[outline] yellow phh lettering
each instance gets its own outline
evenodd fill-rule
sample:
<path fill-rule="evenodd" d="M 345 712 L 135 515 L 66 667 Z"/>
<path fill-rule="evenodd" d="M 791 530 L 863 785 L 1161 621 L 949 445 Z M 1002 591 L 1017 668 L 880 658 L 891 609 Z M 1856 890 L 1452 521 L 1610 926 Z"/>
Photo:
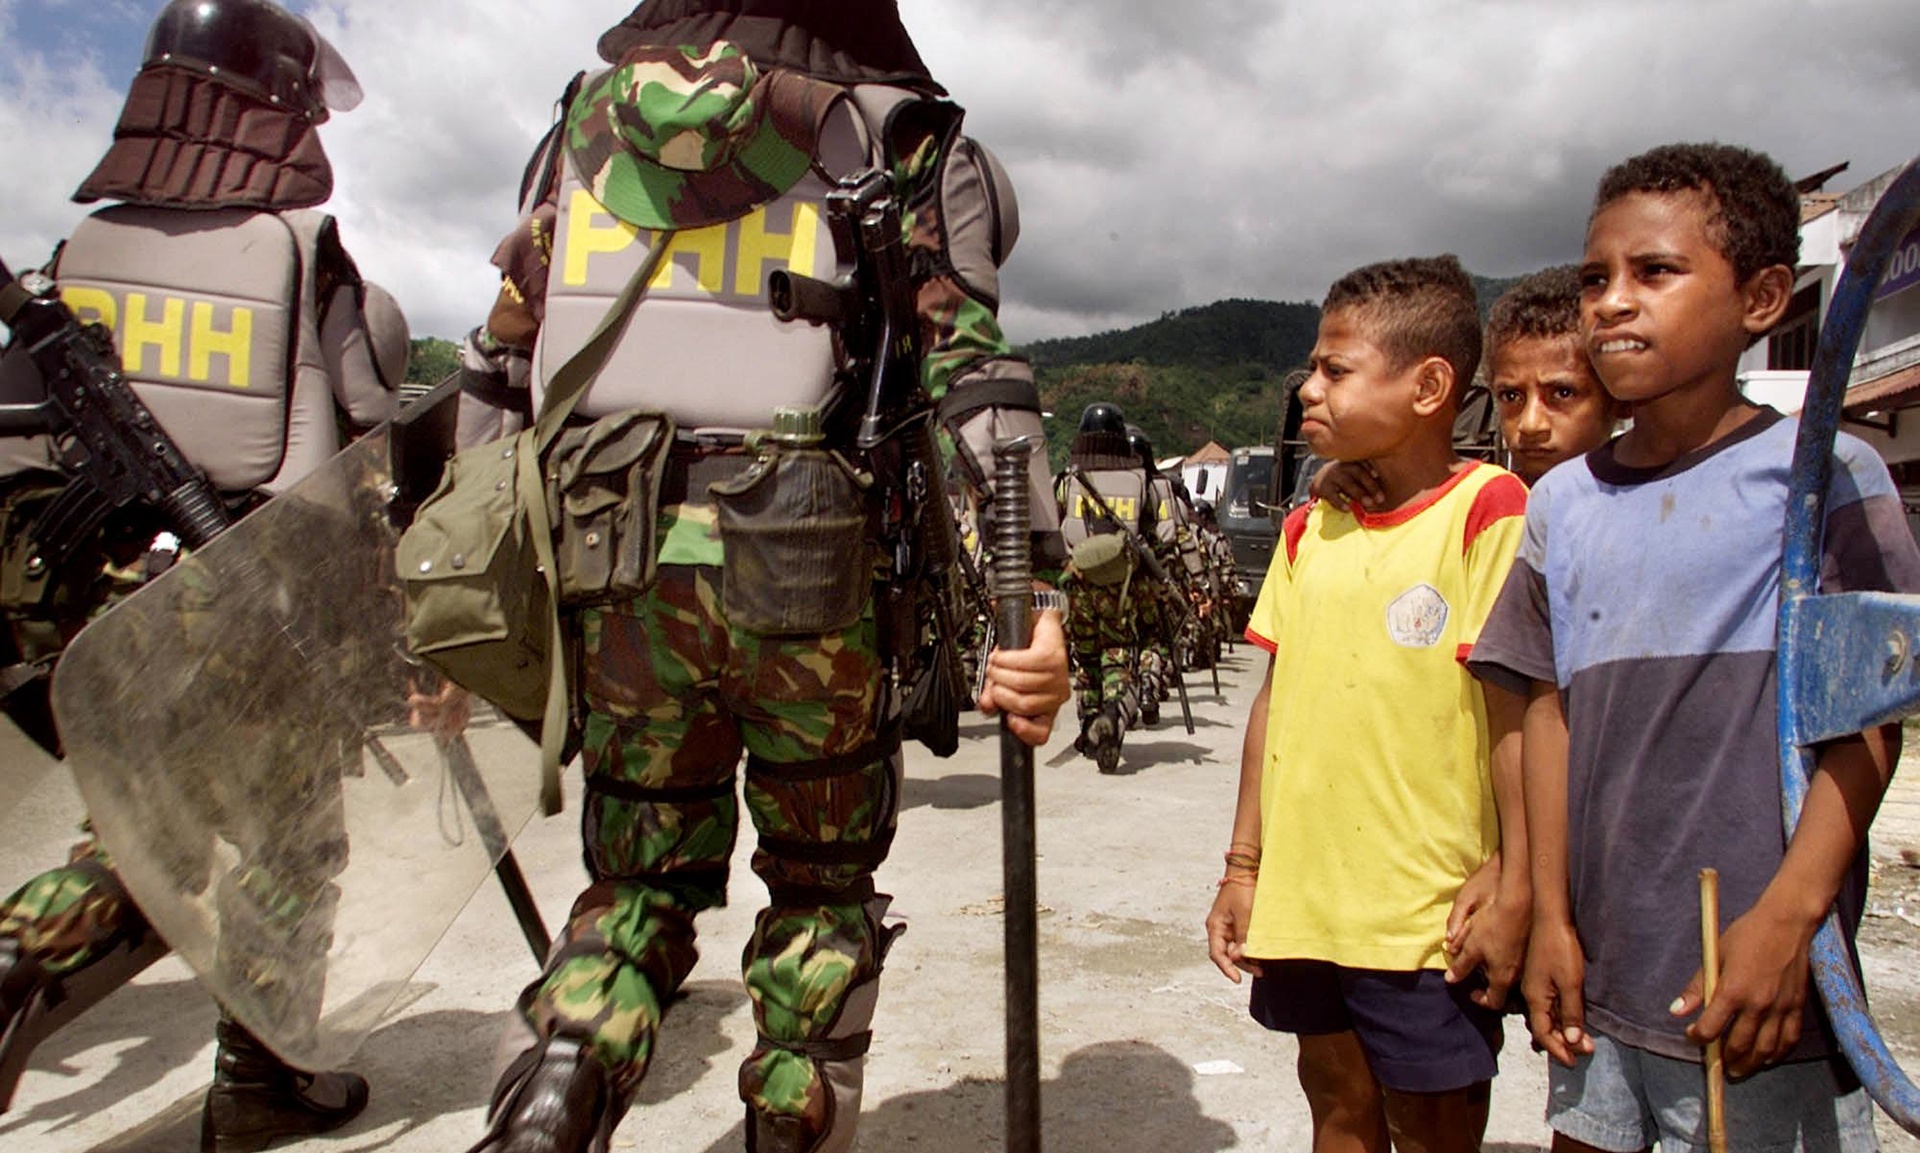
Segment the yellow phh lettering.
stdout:
<path fill-rule="evenodd" d="M 233 308 L 230 328 L 224 333 L 213 328 L 215 308 L 211 303 L 202 301 L 193 303 L 189 344 L 188 377 L 194 381 L 212 382 L 211 360 L 216 354 L 227 357 L 227 382 L 230 387 L 244 389 L 250 387 L 250 362 L 253 310 L 242 307 Z"/>
<path fill-rule="evenodd" d="M 148 299 L 145 293 L 129 292 L 126 298 L 124 325 L 120 335 L 123 366 L 127 372 L 138 374 L 144 361 L 145 348 L 152 347 L 158 351 L 158 375 L 176 377 L 180 375 L 185 300 L 178 298 L 162 297 L 160 320 L 149 319 L 146 311 Z"/>
<path fill-rule="evenodd" d="M 695 256 L 697 265 L 696 281 L 701 291 L 717 296 L 723 290 L 726 258 L 728 225 L 722 224 L 694 230 L 674 233 L 666 256 L 651 282 L 652 288 L 664 291 L 671 289 L 675 273 L 674 256 L 684 254 Z"/>
<path fill-rule="evenodd" d="M 588 284 L 587 264 L 591 256 L 621 252 L 634 244 L 638 231 L 635 226 L 613 216 L 585 189 L 574 189 L 567 217 L 568 223 L 563 262 L 563 283 L 571 288 Z"/>
<path fill-rule="evenodd" d="M 1106 500 L 1107 509 L 1110 509 L 1113 516 L 1125 521 L 1132 522 L 1137 519 L 1137 502 L 1134 498 L 1114 497 Z M 1078 494 L 1075 501 L 1074 514 L 1075 518 L 1084 520 L 1107 516 L 1107 510 L 1101 508 L 1100 504 L 1083 494 Z"/>
<path fill-rule="evenodd" d="M 75 313 L 81 321 L 90 323 L 98 322 L 111 331 L 117 329 L 118 317 L 118 308 L 116 300 L 108 290 L 90 287 L 62 285 L 61 290 L 62 299 Z"/>
<path fill-rule="evenodd" d="M 784 235 L 767 231 L 767 208 L 757 209 L 741 221 L 734 292 L 744 295 L 758 295 L 763 281 L 762 266 L 769 261 L 781 261 L 791 273 L 814 276 L 817 237 L 818 207 L 812 202 L 795 201 L 790 232 Z"/>

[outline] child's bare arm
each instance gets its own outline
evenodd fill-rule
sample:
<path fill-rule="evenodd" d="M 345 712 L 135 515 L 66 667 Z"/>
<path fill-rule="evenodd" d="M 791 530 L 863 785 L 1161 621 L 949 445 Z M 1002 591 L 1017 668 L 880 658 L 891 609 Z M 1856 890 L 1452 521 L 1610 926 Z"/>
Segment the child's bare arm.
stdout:
<path fill-rule="evenodd" d="M 1571 1067 L 1579 1055 L 1592 1052 L 1592 1040 L 1584 1033 L 1584 954 L 1572 919 L 1567 852 L 1568 796 L 1568 734 L 1557 685 L 1535 681 L 1530 691 L 1524 720 L 1522 750 L 1524 804 L 1532 886 L 1532 922 L 1523 987 L 1528 1006 L 1528 1024 L 1534 1040 L 1556 1061 Z"/>
<path fill-rule="evenodd" d="M 1491 739 L 1491 782 L 1501 830 L 1501 846 L 1494 860 L 1489 862 L 1496 878 L 1492 899 L 1484 900 L 1464 889 L 1455 904 L 1455 916 L 1461 915 L 1461 897 L 1477 905 L 1467 910 L 1447 974 L 1449 983 L 1462 980 L 1478 967 L 1486 971 L 1489 986 L 1470 995 L 1475 1002 L 1495 1011 L 1504 1007 L 1508 991 L 1519 978 L 1526 951 L 1531 909 L 1531 878 L 1525 865 L 1528 855 L 1522 760 L 1522 726 L 1528 702 L 1517 694 L 1487 682 L 1483 687 Z M 1515 861 L 1514 868 L 1502 868 L 1496 861 Z M 1475 876 L 1484 879 L 1485 868 Z"/>
<path fill-rule="evenodd" d="M 1240 781 L 1228 856 L 1244 861 L 1250 856 L 1257 866 L 1251 869 L 1229 862 L 1206 922 L 1210 957 L 1224 975 L 1238 985 L 1242 971 L 1261 976 L 1259 963 L 1243 957 L 1242 950 L 1250 922 L 1258 860 L 1262 849 L 1261 786 L 1265 763 L 1264 748 L 1274 665 L 1270 658 L 1264 682 L 1251 707 L 1243 743 Z"/>
<path fill-rule="evenodd" d="M 1372 466 L 1366 462 L 1335 462 L 1323 465 L 1309 484 L 1309 494 L 1316 499 L 1323 500 L 1341 511 L 1349 511 L 1356 505 L 1369 510 L 1377 509 L 1384 498 L 1384 491 Z"/>
<path fill-rule="evenodd" d="M 1721 1036 L 1728 1074 L 1740 1077 L 1787 1055 L 1798 1042 L 1809 974 L 1809 947 L 1863 844 L 1898 758 L 1900 726 L 1887 725 L 1852 738 L 1834 742 L 1822 748 L 1801 816 L 1782 863 L 1754 906 L 1727 927 L 1720 944 L 1721 975 L 1715 997 L 1687 1032 L 1701 1043 Z M 1676 1017 L 1701 1010 L 1703 977 L 1698 971 L 1671 1008 Z"/>

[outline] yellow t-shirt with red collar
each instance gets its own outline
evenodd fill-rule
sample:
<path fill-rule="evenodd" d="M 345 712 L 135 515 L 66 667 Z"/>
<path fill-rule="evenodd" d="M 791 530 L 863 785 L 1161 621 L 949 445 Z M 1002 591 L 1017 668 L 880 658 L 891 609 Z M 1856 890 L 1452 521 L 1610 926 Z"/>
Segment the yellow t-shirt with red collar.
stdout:
<path fill-rule="evenodd" d="M 1388 514 L 1346 513 L 1319 501 L 1290 514 L 1246 631 L 1248 639 L 1274 655 L 1262 789 L 1263 855 L 1245 951 L 1253 959 L 1321 959 L 1349 967 L 1401 971 L 1445 968 L 1442 946 L 1450 904 L 1467 877 L 1499 846 L 1499 826 L 1490 783 L 1488 727 L 1481 687 L 1463 665 L 1516 556 L 1524 524 L 1526 487 L 1507 470 L 1476 462 L 1457 471 L 1430 499 Z"/>

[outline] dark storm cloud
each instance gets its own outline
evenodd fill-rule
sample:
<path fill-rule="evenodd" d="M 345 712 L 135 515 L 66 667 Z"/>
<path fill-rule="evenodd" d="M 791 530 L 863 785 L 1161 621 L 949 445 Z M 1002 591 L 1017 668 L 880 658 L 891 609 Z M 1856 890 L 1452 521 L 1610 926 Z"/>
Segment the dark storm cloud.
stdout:
<path fill-rule="evenodd" d="M 1475 271 L 1502 276 L 1577 256 L 1593 184 L 1607 165 L 1662 141 L 1718 138 L 1770 150 L 1796 177 L 1850 159 L 1836 190 L 1861 183 L 1920 149 L 1920 25 L 1910 0 L 1621 0 L 1604 8 L 1514 0 L 1190 0 L 975 0 L 901 0 L 902 16 L 932 69 L 968 110 L 967 126 L 1005 161 L 1019 189 L 1024 232 L 1005 276 L 1007 330 L 1018 340 L 1110 328 L 1230 296 L 1316 300 L 1341 271 L 1381 257 L 1454 251 Z M 367 103 L 322 129 L 341 179 L 332 205 L 364 271 L 397 291 L 418 331 L 455 336 L 483 315 L 496 282 L 486 258 L 511 221 L 523 161 L 568 76 L 594 64 L 593 40 L 631 5 L 602 0 L 530 8 L 521 0 L 329 0 L 304 7 L 339 45 L 367 88 Z M 29 164 L 0 166 L 0 242 L 7 252 L 43 253 L 77 214 L 64 198 L 105 144 L 124 77 L 102 78 L 54 58 L 16 53 L 0 63 L 0 136 L 23 141 Z M 21 0 L 0 0 L 0 34 L 22 9 Z"/>

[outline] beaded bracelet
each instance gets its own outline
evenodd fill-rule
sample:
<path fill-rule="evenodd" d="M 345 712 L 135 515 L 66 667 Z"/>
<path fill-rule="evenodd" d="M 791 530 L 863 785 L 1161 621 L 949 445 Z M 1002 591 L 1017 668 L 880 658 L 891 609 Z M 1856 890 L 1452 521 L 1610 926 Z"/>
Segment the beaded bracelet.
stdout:
<path fill-rule="evenodd" d="M 1227 874 L 1216 882 L 1216 888 L 1223 888 L 1229 884 L 1242 885 L 1252 887 L 1257 885 L 1257 876 L 1244 874 Z"/>

